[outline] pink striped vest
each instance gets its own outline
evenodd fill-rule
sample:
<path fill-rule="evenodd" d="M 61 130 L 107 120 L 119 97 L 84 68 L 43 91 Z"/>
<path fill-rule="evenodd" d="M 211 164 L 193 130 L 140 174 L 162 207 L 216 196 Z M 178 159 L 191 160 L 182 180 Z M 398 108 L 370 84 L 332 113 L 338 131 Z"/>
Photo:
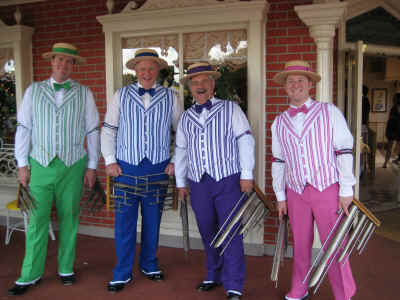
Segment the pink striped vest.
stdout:
<path fill-rule="evenodd" d="M 332 123 L 329 118 L 328 106 L 333 104 L 321 103 L 313 101 L 305 118 L 303 130 L 299 136 L 287 111 L 277 117 L 277 135 L 281 146 L 286 168 L 285 173 L 286 186 L 300 194 L 303 192 L 304 188 L 307 183 L 311 185 L 320 191 L 322 191 L 334 183 L 338 182 L 338 175 L 335 151 L 333 145 L 333 130 Z"/>

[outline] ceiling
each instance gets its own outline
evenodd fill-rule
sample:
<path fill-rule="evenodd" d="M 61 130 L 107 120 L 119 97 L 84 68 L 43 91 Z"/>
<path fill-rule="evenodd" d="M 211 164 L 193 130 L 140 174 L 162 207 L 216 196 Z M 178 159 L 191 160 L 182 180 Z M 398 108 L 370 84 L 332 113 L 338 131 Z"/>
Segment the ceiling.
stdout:
<path fill-rule="evenodd" d="M 391 14 L 383 7 L 380 6 L 351 19 L 346 22 L 346 40 L 349 42 L 354 42 L 361 40 L 365 43 L 400 47 L 400 21 Z"/>

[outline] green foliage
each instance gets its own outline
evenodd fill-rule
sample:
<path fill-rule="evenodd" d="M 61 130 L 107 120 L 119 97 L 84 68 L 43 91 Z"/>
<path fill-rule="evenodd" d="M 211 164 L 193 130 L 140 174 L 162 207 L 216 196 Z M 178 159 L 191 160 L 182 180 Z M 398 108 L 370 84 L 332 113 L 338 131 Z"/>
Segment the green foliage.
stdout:
<path fill-rule="evenodd" d="M 5 76 L 0 79 L 0 137 L 6 140 L 8 139 L 12 139 L 15 133 L 16 127 L 16 106 L 15 87 L 15 83 L 13 79 L 9 76 Z"/>

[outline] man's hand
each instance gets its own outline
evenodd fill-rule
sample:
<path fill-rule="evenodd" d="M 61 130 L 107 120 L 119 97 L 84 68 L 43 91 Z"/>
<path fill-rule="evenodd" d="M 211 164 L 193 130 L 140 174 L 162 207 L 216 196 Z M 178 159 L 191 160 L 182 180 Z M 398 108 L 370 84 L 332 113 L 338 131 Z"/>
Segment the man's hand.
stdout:
<path fill-rule="evenodd" d="M 339 195 L 339 208 L 342 208 L 346 214 L 346 215 L 350 215 L 349 214 L 348 208 L 352 202 L 353 198 L 353 196 L 347 197 L 340 197 Z"/>
<path fill-rule="evenodd" d="M 186 198 L 189 194 L 189 192 L 187 188 L 186 187 L 184 188 L 177 188 L 178 192 L 178 196 L 179 200 L 183 203 L 185 202 L 185 196 Z"/>
<path fill-rule="evenodd" d="M 18 169 L 18 179 L 21 184 L 27 189 L 30 181 L 30 170 L 27 165 Z"/>
<path fill-rule="evenodd" d="M 109 176 L 117 177 L 121 175 L 122 175 L 122 170 L 118 164 L 119 163 L 114 163 L 107 165 L 105 171 L 106 171 L 106 175 Z"/>
<path fill-rule="evenodd" d="M 240 182 L 241 192 L 251 192 L 253 188 L 254 182 L 253 180 L 249 180 L 241 179 Z"/>
<path fill-rule="evenodd" d="M 283 215 L 286 215 L 287 213 L 287 201 L 278 201 L 277 203 L 278 215 L 280 222 L 282 219 Z"/>
<path fill-rule="evenodd" d="M 173 163 L 169 163 L 166 167 L 164 172 L 170 176 L 173 176 L 174 174 L 174 165 Z"/>
<path fill-rule="evenodd" d="M 96 171 L 97 170 L 88 168 L 86 171 L 84 178 L 84 184 L 90 188 L 90 189 L 94 186 L 96 178 Z"/>

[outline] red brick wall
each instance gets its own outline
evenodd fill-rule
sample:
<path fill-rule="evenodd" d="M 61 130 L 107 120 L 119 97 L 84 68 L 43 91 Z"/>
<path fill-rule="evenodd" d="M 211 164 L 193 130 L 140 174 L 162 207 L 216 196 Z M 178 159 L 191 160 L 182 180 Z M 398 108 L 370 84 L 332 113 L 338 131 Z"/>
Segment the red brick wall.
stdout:
<path fill-rule="evenodd" d="M 266 149 L 266 193 L 268 198 L 276 201 L 272 188 L 271 169 L 272 150 L 271 147 L 271 132 L 270 128 L 275 117 L 288 107 L 288 101 L 284 89 L 272 80 L 275 74 L 284 68 L 284 64 L 290 60 L 301 59 L 309 62 L 314 70 L 316 66 L 316 47 L 313 40 L 309 35 L 308 28 L 299 18 L 294 10 L 294 6 L 313 3 L 311 0 L 269 0 L 270 8 L 267 18 L 266 33 L 266 76 L 267 82 L 266 97 L 266 139 L 265 143 Z M 264 240 L 266 244 L 274 244 L 278 225 L 276 214 L 266 217 L 265 223 Z M 316 92 L 312 91 L 313 95 Z"/>

